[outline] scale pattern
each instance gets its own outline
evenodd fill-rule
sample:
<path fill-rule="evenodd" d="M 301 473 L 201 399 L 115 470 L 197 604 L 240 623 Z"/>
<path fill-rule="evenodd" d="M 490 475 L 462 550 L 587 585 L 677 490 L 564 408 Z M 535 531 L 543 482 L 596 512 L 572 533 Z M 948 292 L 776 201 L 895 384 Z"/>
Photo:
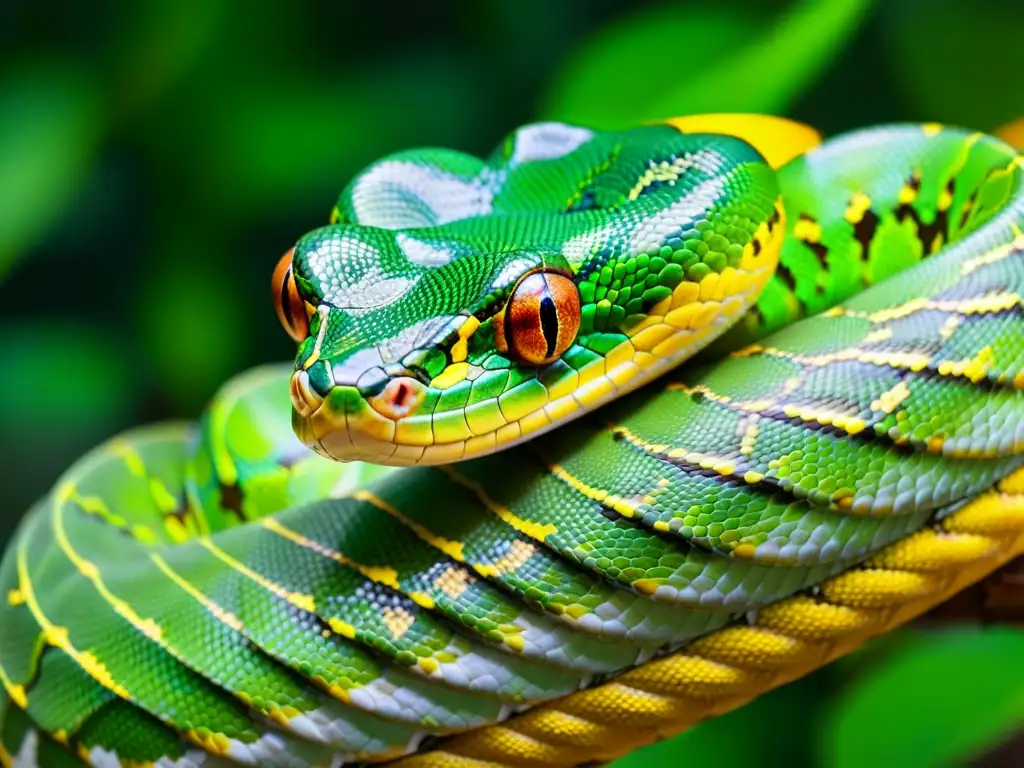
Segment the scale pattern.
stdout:
<path fill-rule="evenodd" d="M 446 466 L 395 470 L 333 463 L 304 450 L 289 428 L 288 365 L 251 371 L 228 384 L 199 424 L 152 427 L 118 437 L 75 464 L 26 518 L 0 566 L 0 761 L 28 765 L 329 765 L 397 759 L 406 766 L 568 765 L 611 756 L 723 710 L 827 660 L 951 593 L 1024 548 L 1022 293 L 1024 286 L 1022 160 L 1004 144 L 980 135 L 928 126 L 875 129 L 830 141 L 778 172 L 787 222 L 779 276 L 739 335 L 749 342 L 727 359 L 701 368 L 690 366 L 555 431 L 493 456 Z M 765 337 L 766 325 L 818 313 Z M 810 257 L 818 263 L 813 279 L 798 266 Z"/>
<path fill-rule="evenodd" d="M 748 309 L 774 271 L 784 230 L 776 175 L 752 146 L 734 137 L 685 133 L 665 124 L 618 132 L 595 132 L 577 127 L 543 122 L 518 129 L 486 161 L 447 150 L 413 149 L 375 162 L 344 189 L 329 226 L 309 233 L 294 247 L 290 274 L 311 322 L 298 350 L 292 383 L 296 431 L 309 447 L 330 458 L 396 465 L 440 464 L 468 459 L 523 442 L 648 382 L 714 340 Z M 525 278 L 538 269 L 572 295 L 573 306 L 513 328 L 515 299 Z M 538 358 L 557 347 L 562 351 L 546 364 L 524 363 L 516 351 L 532 325 L 547 343 Z"/>

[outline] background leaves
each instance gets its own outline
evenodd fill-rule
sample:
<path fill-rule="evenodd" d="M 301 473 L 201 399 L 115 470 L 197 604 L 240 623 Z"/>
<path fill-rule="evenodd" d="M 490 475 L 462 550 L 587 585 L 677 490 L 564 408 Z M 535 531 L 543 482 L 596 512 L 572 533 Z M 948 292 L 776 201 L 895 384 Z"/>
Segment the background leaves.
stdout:
<path fill-rule="evenodd" d="M 905 633 L 905 641 L 844 686 L 841 695 L 830 701 L 820 717 L 822 728 L 817 743 L 819 764 L 841 768 L 901 766 L 937 766 L 948 764 L 951 756 L 977 757 L 986 747 L 1024 727 L 1024 676 L 1021 672 L 1024 655 L 1024 632 L 1010 628 L 968 628 L 932 633 Z"/>
<path fill-rule="evenodd" d="M 927 3 L 897 3 L 889 14 L 891 21 L 883 30 L 891 57 L 900 64 L 891 69 L 902 96 L 918 112 L 941 122 L 990 128 L 1021 116 L 1021 105 L 1024 101 L 1024 82 L 1019 78 L 1006 78 L 1003 73 L 1021 70 L 1023 59 L 1020 48 L 1021 32 L 1024 27 L 1024 4 L 1008 0 L 970 7 L 957 0 L 938 0 Z"/>
<path fill-rule="evenodd" d="M 0 278 L 11 267 L 12 263 L 47 233 L 54 220 L 69 204 L 86 171 L 101 131 L 103 118 L 95 87 L 89 80 L 62 63 L 41 61 L 24 64 L 23 70 L 9 72 L 0 82 L 0 115 L 9 116 L 0 122 L 0 220 Z"/>
<path fill-rule="evenodd" d="M 684 114 L 730 112 L 787 113 L 797 95 L 816 78 L 826 63 L 839 52 L 868 14 L 869 0 L 822 1 L 804 0 L 781 12 L 777 8 L 749 3 L 740 8 L 734 3 L 655 5 L 615 21 L 585 41 L 556 76 L 543 112 L 553 118 L 612 128 Z"/>
<path fill-rule="evenodd" d="M 876 122 L 938 119 L 988 130 L 1024 115 L 1024 81 L 1020 78 L 1024 7 L 1016 0 L 718 0 L 711 2 L 548 0 L 361 3 L 245 3 L 240 0 L 107 0 L 88 4 L 0 4 L 0 487 L 5 488 L 0 543 L 25 510 L 76 456 L 122 428 L 158 419 L 194 417 L 219 384 L 236 370 L 293 354 L 268 305 L 268 278 L 276 259 L 301 233 L 324 222 L 339 189 L 360 167 L 385 153 L 411 145 L 438 144 L 485 154 L 514 126 L 536 119 L 565 119 L 610 128 L 678 114 L 712 111 L 762 111 L 792 115 L 830 134 Z M 1014 763 L 1012 733 L 1021 727 L 1020 635 L 981 629 L 950 634 L 896 633 L 819 672 L 669 741 L 636 752 L 618 766 L 794 766 L 998 765 L 1002 754 Z"/>

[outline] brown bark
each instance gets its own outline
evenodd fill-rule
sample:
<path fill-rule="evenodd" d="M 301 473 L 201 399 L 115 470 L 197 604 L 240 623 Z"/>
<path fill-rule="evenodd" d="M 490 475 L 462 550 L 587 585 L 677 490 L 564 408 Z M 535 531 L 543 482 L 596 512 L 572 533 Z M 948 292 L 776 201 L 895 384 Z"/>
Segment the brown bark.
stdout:
<path fill-rule="evenodd" d="M 1024 557 L 1018 557 L 973 586 L 959 593 L 949 600 L 933 609 L 919 621 L 931 624 L 959 622 L 990 624 L 995 623 L 1010 624 L 1024 627 Z"/>

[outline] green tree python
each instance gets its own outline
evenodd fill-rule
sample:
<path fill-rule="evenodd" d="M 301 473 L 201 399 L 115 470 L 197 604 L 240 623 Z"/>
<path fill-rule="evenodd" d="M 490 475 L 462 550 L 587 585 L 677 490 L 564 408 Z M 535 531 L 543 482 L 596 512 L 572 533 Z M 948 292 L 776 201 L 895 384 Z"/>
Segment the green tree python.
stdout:
<path fill-rule="evenodd" d="M 933 125 L 885 126 L 833 138 L 774 168 L 770 137 L 799 127 L 752 117 L 744 130 L 717 130 L 715 119 L 679 120 L 612 133 L 547 122 L 518 128 L 485 160 L 437 147 L 400 152 L 368 166 L 342 192 L 328 225 L 302 237 L 274 271 L 279 318 L 299 344 L 294 364 L 250 370 L 224 386 L 198 424 L 165 424 L 122 434 L 75 463 L 24 519 L 0 565 L 0 763 L 21 766 L 322 766 L 387 761 L 408 768 L 576 765 L 604 761 L 740 704 L 913 617 L 1024 551 L 1024 159 L 992 136 Z"/>

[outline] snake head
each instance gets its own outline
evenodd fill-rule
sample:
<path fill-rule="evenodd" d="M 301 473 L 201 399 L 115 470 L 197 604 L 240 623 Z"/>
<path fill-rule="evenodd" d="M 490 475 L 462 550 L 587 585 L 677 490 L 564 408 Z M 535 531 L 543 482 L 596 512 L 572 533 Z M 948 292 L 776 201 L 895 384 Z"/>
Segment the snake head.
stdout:
<path fill-rule="evenodd" d="M 698 350 L 744 312 L 773 270 L 782 232 L 774 177 L 761 157 L 744 142 L 718 137 L 711 143 L 660 125 L 622 134 L 597 134 L 580 128 L 548 124 L 521 129 L 489 161 L 427 149 L 378 162 L 354 181 L 343 195 L 333 224 L 306 234 L 280 262 L 274 276 L 274 293 L 281 322 L 299 343 L 291 385 L 294 431 L 307 446 L 332 459 L 398 465 L 447 463 L 487 454 L 544 432 L 637 387 Z"/>
<path fill-rule="evenodd" d="M 550 397 L 547 389 L 569 378 L 569 365 L 553 366 L 576 342 L 581 320 L 580 296 L 571 266 L 562 257 L 452 240 L 431 242 L 428 237 L 352 225 L 332 225 L 307 234 L 280 262 L 274 276 L 274 292 L 280 321 L 300 344 L 290 385 L 294 426 L 303 442 L 329 458 L 393 464 L 438 463 L 486 453 L 525 437 L 518 422 L 529 414 L 541 414 Z"/>

